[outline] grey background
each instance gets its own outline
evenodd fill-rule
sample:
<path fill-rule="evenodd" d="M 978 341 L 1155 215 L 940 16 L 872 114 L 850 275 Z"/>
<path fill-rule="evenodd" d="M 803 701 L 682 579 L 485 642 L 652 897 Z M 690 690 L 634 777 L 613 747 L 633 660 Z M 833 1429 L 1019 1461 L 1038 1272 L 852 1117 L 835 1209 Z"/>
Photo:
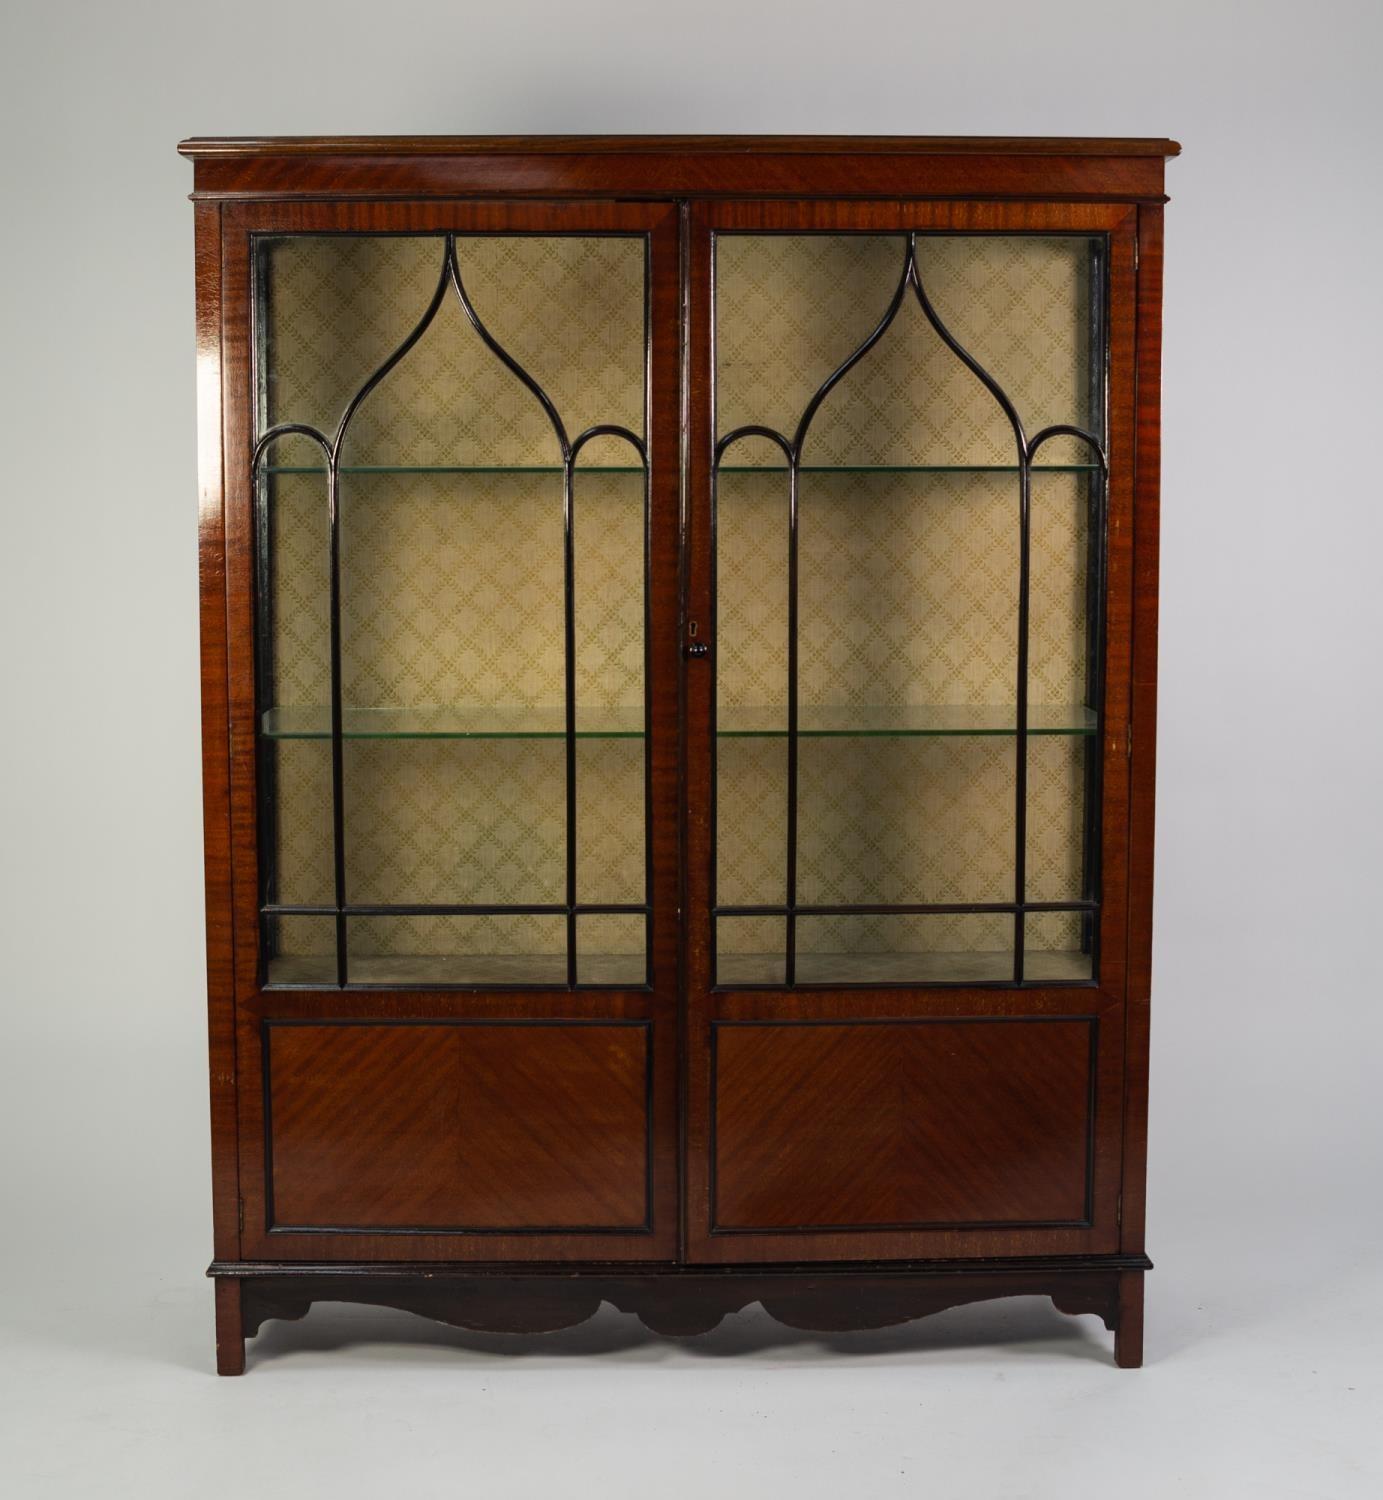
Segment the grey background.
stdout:
<path fill-rule="evenodd" d="M 707 0 L 677 9 L 641 0 L 240 4 L 51 2 L 7 6 L 1 43 L 5 140 L 0 608 L 3 612 L 0 1137 L 4 1322 L 1 1468 L 22 1496 L 445 1493 L 928 1495 L 1351 1496 L 1378 1493 L 1380 1364 L 1380 719 L 1379 277 L 1380 9 L 1374 4 L 989 0 L 969 6 Z M 828 1340 L 792 1334 L 750 1313 L 686 1347 L 651 1340 L 617 1314 L 547 1341 L 471 1338 L 389 1315 L 321 1310 L 263 1340 L 275 1353 L 240 1383 L 212 1379 L 204 1032 L 197 683 L 191 173 L 172 148 L 187 133 L 747 131 L 1174 135 L 1187 149 L 1169 168 L 1162 666 L 1150 1237 L 1148 1368 L 1115 1372 L 1102 1329 L 1025 1301 L 959 1311 L 899 1332 Z"/>

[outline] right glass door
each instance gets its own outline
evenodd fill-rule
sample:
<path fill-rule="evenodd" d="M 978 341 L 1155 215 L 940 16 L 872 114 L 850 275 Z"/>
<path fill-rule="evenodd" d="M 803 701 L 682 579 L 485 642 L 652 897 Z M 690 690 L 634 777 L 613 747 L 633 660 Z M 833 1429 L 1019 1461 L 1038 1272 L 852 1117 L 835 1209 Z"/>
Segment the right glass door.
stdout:
<path fill-rule="evenodd" d="M 713 248 L 712 721 L 711 985 L 719 988 L 1089 984 L 1097 972 L 1107 473 L 1107 236 L 1088 233 L 716 233 Z"/>

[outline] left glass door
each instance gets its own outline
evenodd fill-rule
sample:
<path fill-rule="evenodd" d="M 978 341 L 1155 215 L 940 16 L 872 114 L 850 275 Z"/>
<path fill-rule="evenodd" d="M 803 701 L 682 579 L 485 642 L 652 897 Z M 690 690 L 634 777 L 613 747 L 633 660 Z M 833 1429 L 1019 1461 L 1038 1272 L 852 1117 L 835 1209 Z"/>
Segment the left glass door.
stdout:
<path fill-rule="evenodd" d="M 650 661 L 649 240 L 645 234 L 271 233 L 252 240 L 256 754 L 262 976 L 270 988 L 631 988 L 651 984 L 653 865 Z"/>

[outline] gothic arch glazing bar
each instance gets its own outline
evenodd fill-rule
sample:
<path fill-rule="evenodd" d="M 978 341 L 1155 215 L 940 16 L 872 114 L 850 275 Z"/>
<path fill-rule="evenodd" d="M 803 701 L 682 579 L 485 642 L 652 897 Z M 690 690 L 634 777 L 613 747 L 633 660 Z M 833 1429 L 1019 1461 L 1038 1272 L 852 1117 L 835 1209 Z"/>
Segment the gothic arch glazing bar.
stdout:
<path fill-rule="evenodd" d="M 615 423 L 594 423 L 572 441 L 556 405 L 542 385 L 502 344 L 481 317 L 464 283 L 457 245 L 458 232 L 424 238 L 441 239 L 441 263 L 430 298 L 408 333 L 346 401 L 331 437 L 304 422 L 277 422 L 256 439 L 251 453 L 250 476 L 255 485 L 265 480 L 264 458 L 274 441 L 296 434 L 309 438 L 321 449 L 325 461 L 329 552 L 328 616 L 331 767 L 331 852 L 333 899 L 330 906 L 271 901 L 262 894 L 262 916 L 330 916 L 334 919 L 335 984 L 344 988 L 349 982 L 347 918 L 370 916 L 563 916 L 566 924 L 565 988 L 577 984 L 576 917 L 582 913 L 651 917 L 647 869 L 642 902 L 578 903 L 576 884 L 576 743 L 573 494 L 575 463 L 586 445 L 598 438 L 616 439 L 631 447 L 642 471 L 645 538 L 649 495 L 646 443 L 633 430 Z M 454 294 L 470 326 L 486 348 L 538 404 L 556 439 L 560 453 L 563 493 L 563 670 L 565 763 L 565 889 L 563 902 L 514 903 L 352 902 L 347 885 L 344 766 L 345 715 L 342 688 L 340 488 L 344 444 L 364 403 L 420 342 L 436 320 L 450 292 Z M 645 346 L 647 339 L 647 288 L 645 284 Z M 503 238 L 503 232 L 476 237 Z M 268 627 L 261 612 L 260 631 Z"/>
<path fill-rule="evenodd" d="M 1029 695 L 1032 571 L 1031 483 L 1035 457 L 1044 444 L 1058 436 L 1072 437 L 1090 446 L 1102 487 L 1108 466 L 1103 445 L 1094 433 L 1068 422 L 1049 426 L 1029 437 L 1015 402 L 994 375 L 971 353 L 941 318 L 924 282 L 918 258 L 918 232 L 905 233 L 903 263 L 889 300 L 868 333 L 816 388 L 801 411 L 790 439 L 775 428 L 751 422 L 738 426 L 713 442 L 712 509 L 717 510 L 722 465 L 730 445 L 755 436 L 774 443 L 785 457 L 788 480 L 786 870 L 784 904 L 721 905 L 717 893 L 718 841 L 712 812 L 711 908 L 713 916 L 781 915 L 785 921 L 784 984 L 797 984 L 797 921 L 798 915 L 1009 912 L 1014 922 L 1012 983 L 1024 983 L 1025 916 L 1032 911 L 1078 911 L 1093 915 L 1098 901 L 1042 902 L 1029 900 L 1027 870 Z M 816 416 L 834 389 L 882 343 L 910 289 L 935 336 L 993 399 L 1012 434 L 1018 495 L 1018 574 L 1015 640 L 1013 893 L 1011 902 L 806 905 L 798 900 L 800 691 L 800 490 L 804 446 Z M 713 805 L 717 796 L 717 688 L 713 685 L 711 787 Z M 714 556 L 711 585 L 713 599 L 719 597 Z M 1105 504 L 1101 487 L 1098 506 Z"/>

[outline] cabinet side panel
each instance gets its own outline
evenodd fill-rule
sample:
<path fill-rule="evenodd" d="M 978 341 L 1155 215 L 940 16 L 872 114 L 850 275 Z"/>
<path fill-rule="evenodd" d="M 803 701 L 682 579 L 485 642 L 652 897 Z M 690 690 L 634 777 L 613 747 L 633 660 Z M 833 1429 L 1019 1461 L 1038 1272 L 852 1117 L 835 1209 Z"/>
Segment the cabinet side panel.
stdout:
<path fill-rule="evenodd" d="M 198 204 L 194 209 L 198 442 L 200 628 L 202 724 L 202 756 L 214 1244 L 217 1258 L 239 1255 L 239 1218 L 233 951 L 234 935 L 230 853 L 225 546 L 222 429 L 221 211 L 218 205 Z"/>
<path fill-rule="evenodd" d="M 257 795 L 255 758 L 256 700 L 254 657 L 254 520 L 249 458 L 253 441 L 253 379 L 250 244 L 229 210 L 223 210 L 221 253 L 222 334 L 221 339 L 223 476 L 226 588 L 226 641 L 230 808 L 230 863 L 237 920 L 234 937 L 236 996 L 240 1004 L 257 991 L 259 960 L 259 896 Z"/>
<path fill-rule="evenodd" d="M 1157 683 L 1158 582 L 1160 497 L 1160 410 L 1163 256 L 1163 212 L 1160 206 L 1139 208 L 1139 259 L 1137 297 L 1137 414 L 1129 884 L 1128 997 L 1121 1248 L 1135 1253 L 1144 1250 L 1152 929 Z"/>

